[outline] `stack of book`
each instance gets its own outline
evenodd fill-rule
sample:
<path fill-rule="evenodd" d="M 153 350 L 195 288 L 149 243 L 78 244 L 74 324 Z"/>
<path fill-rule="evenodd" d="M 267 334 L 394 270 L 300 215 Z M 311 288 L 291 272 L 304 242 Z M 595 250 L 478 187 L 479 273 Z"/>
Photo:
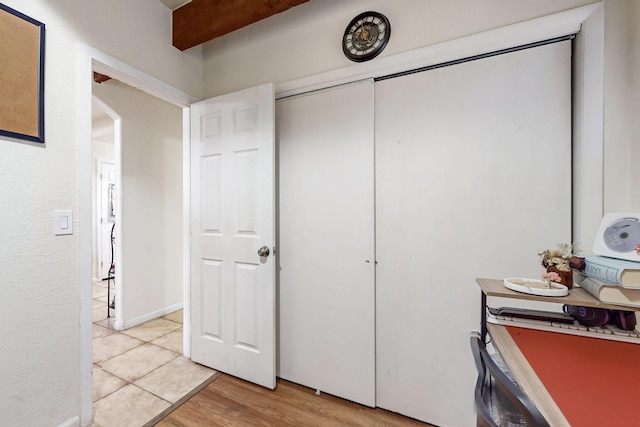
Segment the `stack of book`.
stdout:
<path fill-rule="evenodd" d="M 585 256 L 586 268 L 582 271 L 574 270 L 573 280 L 577 284 L 599 300 L 605 303 L 629 306 L 634 307 L 640 307 L 640 262 L 629 261 L 601 256 Z"/>

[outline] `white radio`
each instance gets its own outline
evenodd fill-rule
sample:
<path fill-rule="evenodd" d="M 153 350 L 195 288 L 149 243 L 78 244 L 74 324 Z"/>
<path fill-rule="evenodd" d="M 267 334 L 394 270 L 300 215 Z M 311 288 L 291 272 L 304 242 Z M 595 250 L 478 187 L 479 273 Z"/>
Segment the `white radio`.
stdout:
<path fill-rule="evenodd" d="M 593 247 L 593 252 L 598 255 L 640 262 L 640 213 L 609 213 L 604 216 L 601 222 Z"/>

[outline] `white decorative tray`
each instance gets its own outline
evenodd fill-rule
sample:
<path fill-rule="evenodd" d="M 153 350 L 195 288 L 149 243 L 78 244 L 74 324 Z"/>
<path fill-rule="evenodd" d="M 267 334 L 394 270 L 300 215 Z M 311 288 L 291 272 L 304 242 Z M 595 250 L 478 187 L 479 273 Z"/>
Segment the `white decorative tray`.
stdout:
<path fill-rule="evenodd" d="M 503 283 L 505 287 L 514 291 L 520 292 L 533 295 L 559 297 L 566 296 L 568 293 L 568 288 L 564 285 L 553 282 L 547 282 L 538 279 L 520 278 L 506 278 Z"/>

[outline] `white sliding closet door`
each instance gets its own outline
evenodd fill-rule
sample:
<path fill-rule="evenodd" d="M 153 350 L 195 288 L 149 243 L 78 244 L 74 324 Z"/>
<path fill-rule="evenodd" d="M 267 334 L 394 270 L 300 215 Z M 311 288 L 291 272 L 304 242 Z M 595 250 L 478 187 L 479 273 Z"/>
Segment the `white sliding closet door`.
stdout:
<path fill-rule="evenodd" d="M 469 332 L 479 329 L 480 292 L 475 277 L 503 278 L 508 276 L 539 277 L 543 272 L 536 253 L 571 239 L 571 44 L 567 41 L 382 81 L 375 83 L 376 181 L 376 230 L 377 270 L 376 281 L 377 406 L 442 426 L 474 426 L 473 393 L 476 374 L 469 345 Z"/>
<path fill-rule="evenodd" d="M 279 171 L 279 251 L 277 257 L 280 263 L 279 292 L 279 377 L 370 406 L 375 406 L 374 229 L 374 192 L 373 81 L 365 81 L 320 92 L 278 101 L 276 106 Z"/>

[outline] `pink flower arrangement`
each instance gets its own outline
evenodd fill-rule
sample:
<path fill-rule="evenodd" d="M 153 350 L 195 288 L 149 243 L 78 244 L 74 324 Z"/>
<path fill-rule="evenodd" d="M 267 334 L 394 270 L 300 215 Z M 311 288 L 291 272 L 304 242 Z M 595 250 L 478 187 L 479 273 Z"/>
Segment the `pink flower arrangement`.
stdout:
<path fill-rule="evenodd" d="M 560 275 L 556 272 L 545 272 L 542 276 L 542 280 L 550 282 L 560 283 L 562 279 Z"/>

